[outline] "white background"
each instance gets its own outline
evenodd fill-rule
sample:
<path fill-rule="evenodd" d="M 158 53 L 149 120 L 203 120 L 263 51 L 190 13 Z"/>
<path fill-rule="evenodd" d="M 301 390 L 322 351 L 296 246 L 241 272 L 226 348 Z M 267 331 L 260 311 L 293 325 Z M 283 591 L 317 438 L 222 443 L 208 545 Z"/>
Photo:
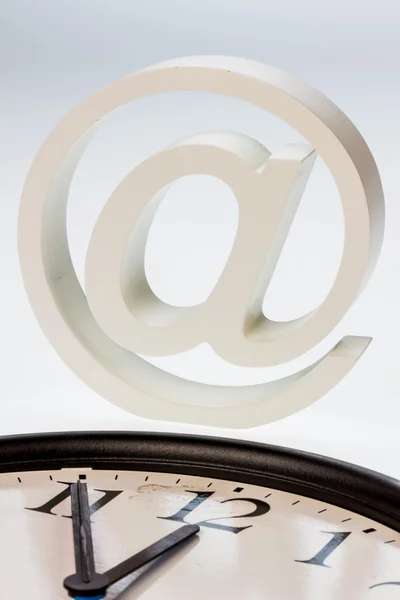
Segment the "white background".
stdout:
<path fill-rule="evenodd" d="M 141 3 L 124 0 L 2 0 L 0 16 L 0 147 L 1 157 L 0 198 L 0 262 L 2 281 L 0 300 L 0 434 L 87 429 L 166 430 L 238 437 L 310 450 L 352 461 L 400 477 L 399 451 L 400 387 L 398 340 L 400 329 L 398 270 L 400 257 L 399 226 L 400 222 L 399 189 L 400 80 L 398 62 L 400 55 L 400 13 L 396 0 L 323 2 L 315 0 L 271 2 L 263 0 L 147 0 Z M 97 88 L 153 62 L 194 54 L 225 54 L 260 60 L 298 75 L 332 98 L 356 124 L 372 150 L 382 177 L 387 203 L 387 229 L 382 255 L 370 284 L 336 331 L 308 356 L 274 370 L 234 369 L 201 347 L 186 355 L 157 362 L 172 371 L 206 381 L 236 384 L 263 381 L 296 371 L 326 351 L 343 335 L 371 335 L 375 339 L 352 373 L 333 391 L 311 408 L 275 424 L 245 431 L 219 430 L 146 421 L 124 412 L 91 391 L 72 374 L 51 348 L 36 322 L 24 292 L 17 257 L 17 220 L 19 199 L 27 171 L 44 138 L 66 112 Z M 85 252 L 97 214 L 118 182 L 141 160 L 183 136 L 200 130 L 221 129 L 246 132 L 273 150 L 281 144 L 299 139 L 299 135 L 267 114 L 238 102 L 197 94 L 176 94 L 141 101 L 118 112 L 108 121 L 83 158 L 72 187 L 69 221 L 71 251 L 78 274 L 82 278 Z M 151 232 L 146 266 L 151 284 L 164 300 L 179 304 L 195 304 L 206 297 L 221 270 L 235 232 L 236 206 L 232 193 L 219 182 L 206 177 L 181 181 L 167 197 Z M 323 300 L 337 269 L 342 239 L 340 202 L 327 168 L 317 163 L 264 305 L 268 316 L 287 320 L 310 310 Z"/>

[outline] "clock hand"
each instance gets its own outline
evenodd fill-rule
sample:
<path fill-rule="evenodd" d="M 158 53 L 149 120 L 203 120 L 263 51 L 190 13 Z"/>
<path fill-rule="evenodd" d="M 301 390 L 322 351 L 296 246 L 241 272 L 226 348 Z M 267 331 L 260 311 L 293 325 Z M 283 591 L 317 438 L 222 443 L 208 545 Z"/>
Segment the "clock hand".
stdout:
<path fill-rule="evenodd" d="M 102 574 L 96 572 L 95 567 L 87 487 L 79 479 L 76 484 L 71 484 L 71 503 L 76 573 L 64 579 L 64 586 L 68 591 L 69 595 L 77 600 L 88 598 L 95 600 L 103 598 L 108 587 L 152 561 L 196 534 L 200 529 L 198 525 L 185 525 L 171 533 Z"/>
<path fill-rule="evenodd" d="M 78 480 L 77 483 L 71 486 L 71 498 L 75 557 L 76 569 L 82 580 L 86 583 L 90 581 L 95 571 L 93 547 L 88 500 L 87 485 Z"/>
<path fill-rule="evenodd" d="M 68 577 L 64 580 L 64 587 L 68 590 L 69 594 L 77 600 L 84 597 L 89 597 L 98 599 L 103 598 L 108 585 L 108 578 L 103 575 L 96 572 L 94 558 L 87 485 L 79 480 L 70 486 L 73 534 L 76 573 Z"/>
<path fill-rule="evenodd" d="M 171 533 L 139 552 L 105 572 L 104 575 L 109 579 L 109 586 L 122 579 L 128 575 L 141 568 L 147 564 L 183 542 L 199 532 L 200 528 L 198 525 L 184 525 L 177 530 Z"/>

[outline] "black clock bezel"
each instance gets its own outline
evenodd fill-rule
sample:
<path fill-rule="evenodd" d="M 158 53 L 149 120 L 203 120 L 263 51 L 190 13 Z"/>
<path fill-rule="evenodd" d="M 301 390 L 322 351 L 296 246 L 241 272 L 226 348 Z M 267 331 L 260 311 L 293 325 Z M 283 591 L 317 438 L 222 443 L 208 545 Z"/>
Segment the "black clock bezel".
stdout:
<path fill-rule="evenodd" d="M 79 467 L 91 467 L 95 469 L 140 470 L 154 472 L 168 472 L 235 481 L 293 493 L 338 506 L 373 520 L 400 533 L 400 481 L 373 471 L 351 464 L 307 452 L 259 443 L 241 441 L 225 438 L 191 435 L 145 432 L 92 431 L 88 432 L 64 432 L 5 436 L 0 438 L 0 472 L 17 472 Z"/>

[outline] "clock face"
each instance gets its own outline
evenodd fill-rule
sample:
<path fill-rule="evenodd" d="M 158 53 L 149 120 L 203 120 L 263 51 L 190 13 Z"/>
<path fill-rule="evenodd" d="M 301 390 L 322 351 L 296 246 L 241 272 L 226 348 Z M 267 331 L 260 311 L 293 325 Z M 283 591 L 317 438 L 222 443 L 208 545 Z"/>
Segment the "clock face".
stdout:
<path fill-rule="evenodd" d="M 314 499 L 264 486 L 179 472 L 163 472 L 140 470 L 94 469 L 81 467 L 0 474 L 0 556 L 2 597 L 10 599 L 59 600 L 69 598 L 63 587 L 63 579 L 75 571 L 71 513 L 70 484 L 79 480 L 87 484 L 97 571 L 103 572 L 187 523 L 195 523 L 201 526 L 198 534 L 173 551 L 110 588 L 106 597 L 124 600 L 214 600 L 270 600 L 306 599 L 387 600 L 400 598 L 400 535 L 394 530 L 348 510 Z"/>

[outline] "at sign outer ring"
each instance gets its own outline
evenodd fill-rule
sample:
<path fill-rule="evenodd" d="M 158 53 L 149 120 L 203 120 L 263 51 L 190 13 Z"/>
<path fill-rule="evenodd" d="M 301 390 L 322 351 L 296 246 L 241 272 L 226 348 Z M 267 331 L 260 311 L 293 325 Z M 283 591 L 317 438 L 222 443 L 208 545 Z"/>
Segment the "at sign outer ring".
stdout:
<path fill-rule="evenodd" d="M 157 93 L 184 90 L 213 92 L 245 100 L 276 115 L 304 135 L 328 165 L 339 189 L 345 215 L 345 242 L 342 262 L 337 277 L 325 302 L 309 316 L 305 326 L 316 328 L 322 340 L 333 329 L 354 300 L 372 272 L 382 243 L 384 223 L 383 192 L 375 162 L 365 142 L 355 127 L 332 102 L 309 86 L 278 70 L 253 61 L 223 57 L 192 57 L 158 64 L 107 86 L 86 99 L 63 119 L 46 140 L 35 159 L 24 187 L 19 218 L 19 253 L 24 282 L 35 313 L 48 338 L 66 363 L 89 385 L 100 394 L 118 405 L 139 415 L 168 420 L 180 420 L 209 424 L 208 414 L 214 413 L 213 424 L 239 425 L 243 418 L 244 426 L 261 423 L 253 406 L 253 422 L 248 421 L 249 405 L 237 406 L 228 409 L 196 406 L 173 401 L 173 397 L 161 398 L 163 388 L 180 385 L 182 398 L 188 383 L 163 372 L 113 343 L 95 323 L 75 274 L 69 254 L 66 227 L 66 210 L 69 184 L 78 161 L 98 121 L 111 111 L 134 99 Z M 233 387 L 194 385 L 221 389 L 226 395 Z M 259 401 L 261 418 L 268 421 L 263 403 Z M 252 386 L 246 386 L 242 393 L 251 395 Z"/>

